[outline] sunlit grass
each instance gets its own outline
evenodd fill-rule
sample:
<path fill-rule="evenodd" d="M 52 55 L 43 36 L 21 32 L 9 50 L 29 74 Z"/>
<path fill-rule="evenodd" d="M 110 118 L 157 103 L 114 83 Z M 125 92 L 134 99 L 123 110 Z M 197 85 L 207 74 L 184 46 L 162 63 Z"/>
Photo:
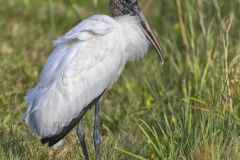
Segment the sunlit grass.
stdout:
<path fill-rule="evenodd" d="M 162 65 L 153 50 L 142 60 L 127 65 L 126 69 L 119 80 L 103 98 L 101 114 L 101 149 L 102 159 L 193 159 L 197 160 L 228 159 L 240 159 L 240 125 L 240 40 L 239 1 L 207 0 L 183 0 L 165 1 L 151 0 L 145 1 L 141 0 L 142 7 L 147 17 L 155 30 L 160 35 L 161 43 L 166 55 L 165 65 Z M 42 145 L 29 131 L 21 119 L 26 107 L 23 98 L 28 90 L 37 82 L 42 66 L 53 47 L 52 41 L 75 25 L 81 20 L 93 14 L 101 13 L 108 14 L 107 1 L 103 0 L 82 1 L 78 0 L 48 0 L 44 1 L 28 0 L 10 1 L 0 1 L 0 81 L 0 159 L 82 159 L 82 153 L 74 131 L 66 137 L 64 146 L 57 150 L 51 149 Z M 84 119 L 84 125 L 86 129 L 87 139 L 91 160 L 95 156 L 92 138 L 93 118 L 93 111 L 89 111 Z"/>

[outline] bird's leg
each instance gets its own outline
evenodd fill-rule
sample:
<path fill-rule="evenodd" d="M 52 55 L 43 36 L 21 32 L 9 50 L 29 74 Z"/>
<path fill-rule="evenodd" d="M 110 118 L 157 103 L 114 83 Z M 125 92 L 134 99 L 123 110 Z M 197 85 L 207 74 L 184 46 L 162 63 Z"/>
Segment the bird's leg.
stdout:
<path fill-rule="evenodd" d="M 85 160 L 89 160 L 88 152 L 87 147 L 85 141 L 85 134 L 84 129 L 82 123 L 82 121 L 80 120 L 78 125 L 77 128 L 77 134 L 82 147 L 83 155 L 84 153 Z"/>
<path fill-rule="evenodd" d="M 94 135 L 93 133 L 94 143 L 96 155 L 96 160 L 100 160 L 100 123 L 99 116 L 100 104 L 100 100 L 98 100 L 95 105 L 95 111 L 94 126 Z"/>

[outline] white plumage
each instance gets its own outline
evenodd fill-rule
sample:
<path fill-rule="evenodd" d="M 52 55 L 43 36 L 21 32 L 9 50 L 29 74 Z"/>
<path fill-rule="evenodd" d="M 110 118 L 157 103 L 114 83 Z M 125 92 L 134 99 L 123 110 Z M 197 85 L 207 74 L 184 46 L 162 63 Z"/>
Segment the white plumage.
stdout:
<path fill-rule="evenodd" d="M 26 100 L 29 104 L 27 112 L 25 114 L 25 120 L 30 128 L 39 138 L 48 137 L 61 132 L 62 128 L 70 123 L 73 118 L 77 117 L 82 110 L 92 101 L 116 81 L 123 70 L 127 61 L 142 57 L 147 53 L 148 45 L 148 41 L 141 26 L 139 19 L 137 17 L 128 15 L 117 17 L 111 17 L 103 15 L 95 15 L 83 21 L 54 42 L 55 48 L 48 59 L 41 73 L 39 82 L 33 89 L 29 91 L 26 97 Z"/>

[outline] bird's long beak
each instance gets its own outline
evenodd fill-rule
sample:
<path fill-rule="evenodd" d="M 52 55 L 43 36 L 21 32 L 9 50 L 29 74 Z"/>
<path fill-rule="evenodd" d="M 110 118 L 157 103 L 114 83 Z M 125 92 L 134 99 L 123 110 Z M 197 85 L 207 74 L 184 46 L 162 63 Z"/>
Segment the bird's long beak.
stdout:
<path fill-rule="evenodd" d="M 137 9 L 136 12 L 139 17 L 140 17 L 142 26 L 146 36 L 149 41 L 154 47 L 159 55 L 160 59 L 162 62 L 162 64 L 164 60 L 164 56 L 162 48 L 160 46 L 159 40 L 157 38 L 154 34 L 152 30 L 145 17 L 140 9 Z"/>

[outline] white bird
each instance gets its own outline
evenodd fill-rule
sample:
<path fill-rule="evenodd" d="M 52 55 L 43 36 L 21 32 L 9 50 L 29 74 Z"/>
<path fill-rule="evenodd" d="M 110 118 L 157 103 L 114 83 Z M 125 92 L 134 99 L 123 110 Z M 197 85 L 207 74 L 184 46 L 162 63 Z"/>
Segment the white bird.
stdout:
<path fill-rule="evenodd" d="M 95 104 L 94 135 L 94 142 L 96 153 L 96 159 L 100 159 L 100 145 L 99 122 L 99 117 L 100 99 L 104 93 L 119 77 L 123 70 L 126 63 L 130 60 L 134 60 L 144 56 L 147 52 L 149 46 L 149 42 L 154 46 L 162 61 L 163 54 L 157 39 L 154 35 L 139 7 L 137 0 L 109 0 L 109 7 L 113 16 L 100 15 L 96 15 L 84 20 L 64 35 L 59 38 L 54 42 L 55 48 L 47 60 L 41 73 L 39 82 L 35 87 L 28 92 L 25 98 L 28 104 L 28 108 L 25 114 L 24 118 L 31 131 L 34 132 L 44 145 L 46 142 L 50 147 L 61 141 L 78 123 L 77 134 L 81 143 L 85 159 L 89 159 L 87 148 L 84 140 L 85 135 L 81 120 L 84 114 Z"/>

